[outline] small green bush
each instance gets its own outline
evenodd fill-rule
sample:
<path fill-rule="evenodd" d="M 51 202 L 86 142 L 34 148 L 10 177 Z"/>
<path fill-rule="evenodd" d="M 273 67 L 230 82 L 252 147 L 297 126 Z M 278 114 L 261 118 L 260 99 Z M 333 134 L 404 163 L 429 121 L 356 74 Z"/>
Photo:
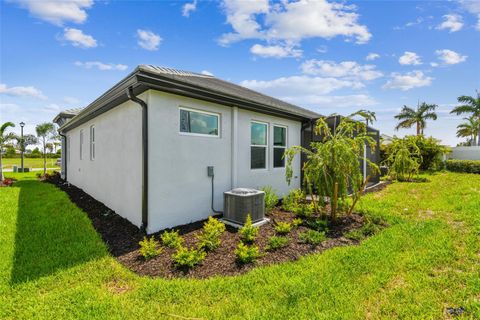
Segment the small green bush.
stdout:
<path fill-rule="evenodd" d="M 294 212 L 304 201 L 305 199 L 305 195 L 302 190 L 298 189 L 292 189 L 287 196 L 283 198 L 282 203 L 282 208 L 286 211 Z"/>
<path fill-rule="evenodd" d="M 480 174 L 480 160 L 447 160 L 446 163 L 446 168 L 447 170 L 455 172 L 472 173 Z"/>
<path fill-rule="evenodd" d="M 290 240 L 286 237 L 273 236 L 269 238 L 266 248 L 267 251 L 274 251 L 278 249 L 282 248 L 288 245 L 289 241 Z"/>
<path fill-rule="evenodd" d="M 212 251 L 219 247 L 221 242 L 220 237 L 226 231 L 225 224 L 214 218 L 210 216 L 207 222 L 205 222 L 203 229 L 201 233 L 198 237 L 199 241 L 199 247 L 206 250 Z"/>
<path fill-rule="evenodd" d="M 281 222 L 277 222 L 274 228 L 276 233 L 280 234 L 281 235 L 285 235 L 289 233 L 291 231 L 292 227 L 291 223 L 283 222 L 279 221 Z"/>
<path fill-rule="evenodd" d="M 155 240 L 153 236 L 149 239 L 146 237 L 141 241 L 139 243 L 140 247 L 139 252 L 144 258 L 145 260 L 149 260 L 159 255 L 162 251 L 161 247 L 157 249 L 158 241 Z"/>
<path fill-rule="evenodd" d="M 292 225 L 295 227 L 300 227 L 298 226 L 302 225 L 303 221 L 303 219 L 299 218 L 295 218 L 294 220 L 293 218 Z"/>
<path fill-rule="evenodd" d="M 239 230 L 240 234 L 240 238 L 246 243 L 250 243 L 254 242 L 258 234 L 260 228 L 252 226 L 252 222 L 250 214 L 248 214 L 247 217 L 246 221 L 243 227 Z"/>
<path fill-rule="evenodd" d="M 177 268 L 192 268 L 198 264 L 205 259 L 206 255 L 205 251 L 198 249 L 190 249 L 180 246 L 177 250 L 173 257 L 174 263 Z"/>
<path fill-rule="evenodd" d="M 300 234 L 299 233 L 299 238 L 302 242 L 310 244 L 315 246 L 319 244 L 326 239 L 326 237 L 325 232 L 321 232 L 313 230 L 309 230 Z"/>
<path fill-rule="evenodd" d="M 275 207 L 277 204 L 279 199 L 277 195 L 271 186 L 266 186 L 260 189 L 265 192 L 265 207 L 266 213 L 270 213 Z"/>
<path fill-rule="evenodd" d="M 349 232 L 345 235 L 346 238 L 359 241 L 369 236 L 370 236 L 377 234 L 380 230 L 381 232 L 381 226 L 384 222 L 379 218 L 375 218 L 367 217 L 366 216 L 364 225 L 360 228 Z"/>
<path fill-rule="evenodd" d="M 169 248 L 176 248 L 180 247 L 183 243 L 183 239 L 180 235 L 179 236 L 178 231 L 171 230 L 173 231 L 165 231 L 161 236 L 161 238 L 163 245 Z"/>
<path fill-rule="evenodd" d="M 315 219 L 313 220 L 307 220 L 306 219 L 305 224 L 307 227 L 316 231 L 324 232 L 328 232 L 328 222 L 327 220 L 319 219 Z"/>
<path fill-rule="evenodd" d="M 241 241 L 238 245 L 236 251 L 235 249 L 235 254 L 237 258 L 237 261 L 241 263 L 251 263 L 255 261 L 256 259 L 260 257 L 260 255 L 258 247 L 254 245 L 249 246 L 245 244 Z"/>

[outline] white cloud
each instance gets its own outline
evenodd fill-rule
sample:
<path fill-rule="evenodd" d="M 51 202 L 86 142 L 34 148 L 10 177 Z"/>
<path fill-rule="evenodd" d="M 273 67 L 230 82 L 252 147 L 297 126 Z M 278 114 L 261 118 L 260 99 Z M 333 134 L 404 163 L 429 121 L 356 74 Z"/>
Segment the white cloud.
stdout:
<path fill-rule="evenodd" d="M 420 87 L 429 86 L 434 78 L 426 76 L 422 71 L 416 71 L 408 72 L 404 74 L 396 73 L 391 73 L 391 79 L 387 81 L 383 88 L 388 89 L 400 89 L 404 91 L 409 90 L 413 88 Z"/>
<path fill-rule="evenodd" d="M 192 12 L 196 11 L 197 1 L 198 0 L 195 0 L 191 3 L 187 3 L 183 5 L 182 10 L 182 15 L 185 17 L 189 17 L 191 12 Z"/>
<path fill-rule="evenodd" d="M 401 65 L 418 65 L 422 64 L 420 56 L 419 56 L 414 52 L 405 51 L 403 55 L 398 60 Z"/>
<path fill-rule="evenodd" d="M 456 52 L 451 50 L 445 49 L 441 50 L 436 50 L 435 52 L 439 59 L 441 61 L 445 64 L 451 65 L 452 64 L 457 64 L 466 61 L 467 57 L 468 56 L 464 55 L 463 56 Z"/>
<path fill-rule="evenodd" d="M 327 46 L 323 45 L 321 45 L 316 51 L 320 53 L 324 53 L 328 52 L 328 50 Z"/>
<path fill-rule="evenodd" d="M 317 37 L 329 39 L 339 36 L 344 36 L 349 39 L 354 38 L 357 43 L 367 43 L 371 37 L 367 27 L 358 23 L 359 15 L 352 11 L 356 8 L 340 3 L 330 3 L 325 0 L 311 1 L 305 0 L 293 2 L 284 1 L 270 5 L 268 0 L 253 1 L 237 0 L 223 0 L 223 6 L 227 16 L 227 21 L 232 27 L 234 32 L 223 34 L 218 42 L 223 45 L 246 39 L 260 39 L 272 41 L 285 41 L 290 44 L 295 44 L 304 39 Z"/>
<path fill-rule="evenodd" d="M 58 26 L 62 26 L 66 22 L 82 23 L 86 21 L 87 15 L 85 9 L 89 9 L 93 4 L 93 0 L 80 0 L 58 1 L 50 1 L 44 0 L 40 1 L 36 0 L 15 0 L 15 2 L 19 3 L 21 7 L 28 9 L 31 15 Z"/>
<path fill-rule="evenodd" d="M 90 48 L 97 47 L 97 41 L 90 35 L 84 34 L 82 30 L 73 28 L 65 28 L 62 40 L 65 40 L 71 42 L 71 44 L 75 47 L 86 48 Z"/>
<path fill-rule="evenodd" d="M 67 96 L 63 98 L 63 101 L 68 104 L 76 104 L 80 103 L 80 100 L 74 97 L 71 97 Z"/>
<path fill-rule="evenodd" d="M 114 70 L 123 71 L 127 69 L 128 67 L 127 65 L 121 64 L 104 63 L 97 61 L 90 61 L 84 62 L 76 61 L 74 64 L 79 67 L 82 67 L 88 69 L 96 68 L 103 71 L 110 70 Z"/>
<path fill-rule="evenodd" d="M 273 57 L 277 58 L 296 57 L 301 57 L 304 51 L 297 49 L 292 46 L 284 46 L 278 45 L 266 46 L 259 44 L 254 44 L 250 49 L 250 53 L 263 57 Z"/>
<path fill-rule="evenodd" d="M 477 31 L 480 31 L 480 1 L 474 0 L 459 0 L 459 2 L 465 10 L 472 14 L 476 15 L 478 20 L 476 25 L 475 28 Z"/>
<path fill-rule="evenodd" d="M 146 50 L 153 51 L 158 50 L 158 46 L 159 46 L 162 40 L 162 39 L 159 35 L 152 32 L 153 31 L 139 29 L 137 30 L 138 44 L 139 46 Z"/>
<path fill-rule="evenodd" d="M 443 30 L 447 29 L 450 32 L 456 32 L 462 29 L 464 24 L 463 25 L 463 20 L 462 16 L 455 14 L 448 14 L 443 16 L 444 20 L 441 24 L 436 27 L 436 29 Z"/>
<path fill-rule="evenodd" d="M 301 66 L 302 71 L 306 74 L 318 76 L 340 78 L 362 80 L 373 80 L 383 76 L 383 75 L 380 71 L 376 70 L 376 66 L 372 65 L 361 65 L 354 61 L 345 61 L 338 63 L 332 61 L 311 59 L 304 62 Z"/>
<path fill-rule="evenodd" d="M 365 59 L 368 61 L 372 61 L 377 59 L 380 58 L 380 55 L 376 53 L 369 53 L 366 57 Z"/>
<path fill-rule="evenodd" d="M 364 108 L 369 107 L 379 104 L 374 98 L 364 94 L 358 94 L 356 95 L 345 95 L 341 96 L 333 95 L 311 95 L 291 96 L 281 97 L 286 101 L 294 104 L 301 105 L 306 105 L 311 106 L 317 111 L 321 113 L 326 108 L 349 108 L 347 107 Z"/>
<path fill-rule="evenodd" d="M 327 94 L 335 90 L 346 88 L 358 89 L 365 86 L 357 81 L 344 80 L 333 78 L 314 77 L 304 76 L 297 76 L 283 77 L 267 81 L 257 80 L 245 80 L 240 83 L 242 86 L 268 94 L 279 98 L 308 95 L 318 95 Z"/>
<path fill-rule="evenodd" d="M 0 94 L 3 94 L 11 96 L 25 97 L 29 97 L 36 98 L 44 100 L 48 98 L 38 89 L 32 86 L 21 86 L 9 87 L 5 84 L 0 84 Z"/>
<path fill-rule="evenodd" d="M 438 67 L 439 65 L 439 64 L 435 62 L 431 62 L 430 65 L 433 67 Z"/>
<path fill-rule="evenodd" d="M 211 72 L 207 70 L 203 70 L 202 72 L 201 70 L 201 74 L 210 76 L 214 76 L 212 72 L 211 74 Z"/>

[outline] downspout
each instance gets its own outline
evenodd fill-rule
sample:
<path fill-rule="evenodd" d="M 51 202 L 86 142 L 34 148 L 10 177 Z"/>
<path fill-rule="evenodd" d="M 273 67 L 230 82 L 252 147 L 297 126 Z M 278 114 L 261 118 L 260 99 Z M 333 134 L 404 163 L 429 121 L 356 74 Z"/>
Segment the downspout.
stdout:
<path fill-rule="evenodd" d="M 64 147 L 63 154 L 64 155 L 63 157 L 64 171 L 65 181 L 68 181 L 67 176 L 67 147 L 68 149 L 67 143 L 67 139 L 66 135 L 62 134 L 63 133 L 58 132 L 61 137 L 63 137 L 64 142 L 64 146 L 62 146 L 62 150 Z"/>
<path fill-rule="evenodd" d="M 138 104 L 142 107 L 142 164 L 143 162 L 142 171 L 142 220 L 141 231 L 146 232 L 148 225 L 148 112 L 147 103 L 134 95 L 132 86 L 127 89 L 127 95 L 130 100 Z"/>

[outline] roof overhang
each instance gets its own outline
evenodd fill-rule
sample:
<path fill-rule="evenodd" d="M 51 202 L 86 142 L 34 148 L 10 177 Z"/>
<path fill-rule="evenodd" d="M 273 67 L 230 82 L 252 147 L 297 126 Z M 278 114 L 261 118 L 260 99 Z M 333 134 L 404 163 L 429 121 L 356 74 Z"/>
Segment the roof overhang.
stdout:
<path fill-rule="evenodd" d="M 309 121 L 314 118 L 294 112 L 289 112 L 270 106 L 253 101 L 225 94 L 224 93 L 203 88 L 202 87 L 165 77 L 141 68 L 137 67 L 134 71 L 89 105 L 60 128 L 59 131 L 66 132 L 110 110 L 128 100 L 127 89 L 131 86 L 135 95 L 138 95 L 150 89 L 220 104 L 227 106 L 234 106 L 248 110 L 282 117 L 300 121 Z"/>

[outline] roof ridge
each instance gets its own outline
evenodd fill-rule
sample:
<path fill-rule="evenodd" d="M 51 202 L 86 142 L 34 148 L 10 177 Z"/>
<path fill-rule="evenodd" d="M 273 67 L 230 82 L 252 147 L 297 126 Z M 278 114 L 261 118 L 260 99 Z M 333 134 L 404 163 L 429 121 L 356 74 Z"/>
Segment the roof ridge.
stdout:
<path fill-rule="evenodd" d="M 173 75 L 188 76 L 192 76 L 208 78 L 216 78 L 212 75 L 204 74 L 173 68 L 162 66 L 151 65 L 141 64 L 143 65 L 139 65 L 139 68 L 148 70 L 160 73 L 163 73 Z"/>

